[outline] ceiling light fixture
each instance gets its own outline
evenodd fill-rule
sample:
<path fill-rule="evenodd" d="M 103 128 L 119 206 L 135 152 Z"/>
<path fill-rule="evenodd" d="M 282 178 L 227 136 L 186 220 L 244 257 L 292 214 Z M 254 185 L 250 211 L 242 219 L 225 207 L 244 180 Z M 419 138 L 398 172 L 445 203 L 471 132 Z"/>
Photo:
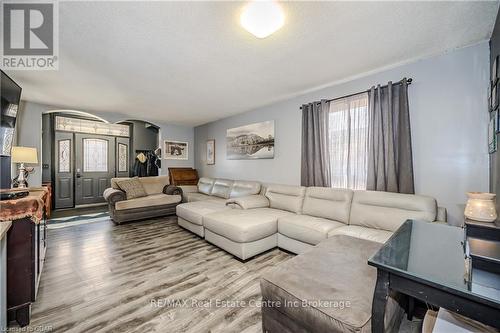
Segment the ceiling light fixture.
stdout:
<path fill-rule="evenodd" d="M 258 38 L 265 38 L 280 29 L 284 25 L 285 17 L 282 7 L 275 1 L 269 0 L 253 0 L 246 5 L 243 10 L 240 17 L 240 23 L 246 30 L 254 35 Z"/>

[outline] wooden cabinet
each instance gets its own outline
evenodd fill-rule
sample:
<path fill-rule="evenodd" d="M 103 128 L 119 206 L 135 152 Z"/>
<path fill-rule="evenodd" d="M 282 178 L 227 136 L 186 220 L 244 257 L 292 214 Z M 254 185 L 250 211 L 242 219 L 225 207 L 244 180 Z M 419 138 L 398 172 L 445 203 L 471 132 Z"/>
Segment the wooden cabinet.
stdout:
<path fill-rule="evenodd" d="M 7 235 L 7 311 L 8 321 L 16 320 L 21 327 L 28 325 L 30 318 L 31 303 L 35 301 L 40 277 L 44 262 L 47 243 L 45 219 L 38 224 L 36 224 L 29 218 L 25 218 L 13 221 L 12 225 Z"/>
<path fill-rule="evenodd" d="M 21 327 L 29 324 L 30 317 L 31 303 L 35 301 L 39 282 L 45 258 L 47 243 L 46 215 L 48 204 L 48 192 L 45 188 L 39 189 L 30 189 L 29 195 L 20 199 L 0 201 L 0 205 L 2 221 L 11 221 L 11 225 L 6 235 L 7 297 L 7 321 L 16 320 Z"/>
<path fill-rule="evenodd" d="M 169 176 L 169 181 L 171 185 L 179 186 L 182 185 L 197 185 L 199 180 L 197 170 L 192 168 L 183 168 L 180 167 L 176 168 L 168 168 Z"/>

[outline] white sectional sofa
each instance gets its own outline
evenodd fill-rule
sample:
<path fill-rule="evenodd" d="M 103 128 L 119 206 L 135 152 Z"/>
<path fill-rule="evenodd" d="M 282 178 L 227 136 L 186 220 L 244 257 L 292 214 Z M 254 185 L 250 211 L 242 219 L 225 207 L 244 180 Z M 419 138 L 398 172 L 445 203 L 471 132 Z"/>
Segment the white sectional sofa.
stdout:
<path fill-rule="evenodd" d="M 177 206 L 178 224 L 239 258 L 245 260 L 277 246 L 294 253 L 302 253 L 334 235 L 343 235 L 384 243 L 406 219 L 417 219 L 429 221 L 446 221 L 446 213 L 444 209 L 439 209 L 434 198 L 426 196 L 370 191 L 355 191 L 343 189 L 281 185 L 274 184 L 264 185 L 257 182 L 237 181 L 222 179 L 201 178 L 197 187 L 183 188 L 184 196 L 184 203 Z"/>
<path fill-rule="evenodd" d="M 180 205 L 177 210 L 178 224 L 201 237 L 205 237 L 205 229 L 203 226 L 203 217 L 216 212 L 230 209 L 226 204 L 227 199 L 255 195 L 261 193 L 261 184 L 257 182 L 245 181 L 237 181 L 222 179 L 200 178 L 197 186 L 180 186 L 183 191 L 183 202 L 188 203 Z"/>

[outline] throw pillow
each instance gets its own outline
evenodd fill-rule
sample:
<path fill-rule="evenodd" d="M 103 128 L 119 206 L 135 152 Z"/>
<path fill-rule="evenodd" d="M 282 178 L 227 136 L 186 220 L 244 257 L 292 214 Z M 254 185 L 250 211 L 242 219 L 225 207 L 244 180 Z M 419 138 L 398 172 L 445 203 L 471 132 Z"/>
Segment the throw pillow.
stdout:
<path fill-rule="evenodd" d="M 129 179 L 121 180 L 117 182 L 118 187 L 126 193 L 127 200 L 135 198 L 145 197 L 148 195 L 147 194 L 142 184 L 139 180 L 138 177 L 134 177 Z"/>

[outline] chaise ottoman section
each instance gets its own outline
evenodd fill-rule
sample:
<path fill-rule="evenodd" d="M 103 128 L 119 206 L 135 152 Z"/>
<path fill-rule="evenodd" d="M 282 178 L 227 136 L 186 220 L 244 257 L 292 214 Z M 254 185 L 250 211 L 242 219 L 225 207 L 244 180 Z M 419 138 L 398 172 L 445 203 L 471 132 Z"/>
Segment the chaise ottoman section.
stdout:
<path fill-rule="evenodd" d="M 371 228 L 359 226 L 350 225 L 348 226 L 344 226 L 332 230 L 328 233 L 328 237 L 332 237 L 336 235 L 344 235 L 358 238 L 376 242 L 384 244 L 393 234 L 393 232 L 385 230 Z"/>
<path fill-rule="evenodd" d="M 207 200 L 205 201 L 200 201 L 185 203 L 181 204 L 176 207 L 176 213 L 178 217 L 178 224 L 182 227 L 200 236 L 200 237 L 204 237 L 203 216 L 216 212 L 232 209 L 225 206 L 224 202 Z"/>
<path fill-rule="evenodd" d="M 322 242 L 309 251 L 291 259 L 263 275 L 260 282 L 263 300 L 263 331 L 271 333 L 276 332 L 371 332 L 371 309 L 374 289 L 376 282 L 376 269 L 367 264 L 368 258 L 380 248 L 383 244 L 342 235 L 337 235 Z M 386 312 L 386 327 L 388 331 L 399 325 L 403 311 L 394 300 L 388 302 Z"/>
<path fill-rule="evenodd" d="M 245 260 L 258 254 L 264 252 L 277 246 L 277 222 L 278 218 L 293 214 L 285 211 L 269 208 L 258 208 L 248 210 L 232 209 L 209 214 L 203 217 L 203 225 L 205 229 L 205 239 L 241 259 Z"/>
<path fill-rule="evenodd" d="M 278 247 L 296 253 L 302 253 L 308 250 L 322 241 L 328 238 L 328 234 L 335 229 L 346 225 L 343 223 L 323 218 L 306 215 L 292 215 L 283 217 L 278 220 Z"/>

